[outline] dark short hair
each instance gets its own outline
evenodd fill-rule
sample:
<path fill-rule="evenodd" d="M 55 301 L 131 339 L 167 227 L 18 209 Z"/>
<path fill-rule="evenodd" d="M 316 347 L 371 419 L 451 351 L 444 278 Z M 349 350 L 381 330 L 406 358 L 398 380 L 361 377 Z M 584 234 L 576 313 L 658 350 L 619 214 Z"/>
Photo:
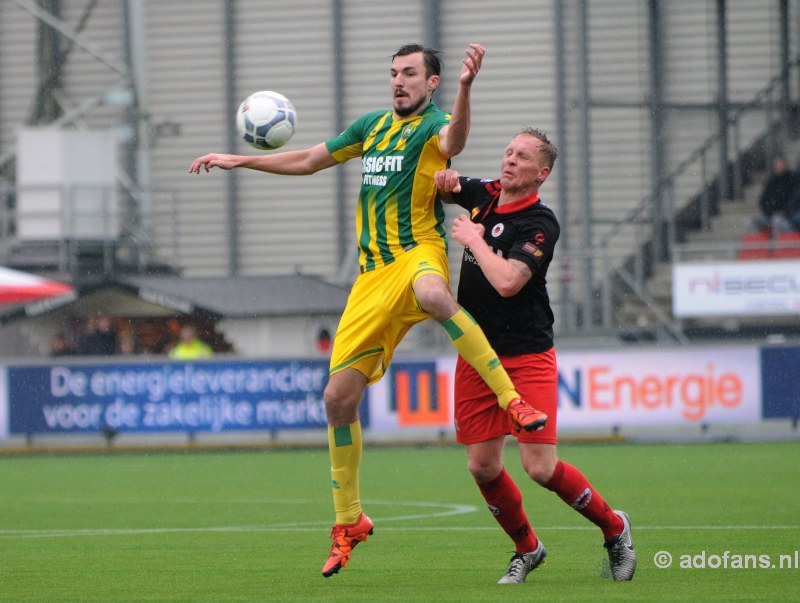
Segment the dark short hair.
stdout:
<path fill-rule="evenodd" d="M 423 54 L 424 61 L 426 68 L 426 77 L 430 77 L 433 75 L 440 75 L 441 71 L 441 61 L 439 57 L 441 51 L 418 44 L 407 44 L 399 48 L 392 56 L 392 60 L 399 56 L 406 56 L 412 54 L 419 53 Z"/>
<path fill-rule="evenodd" d="M 528 135 L 537 139 L 542 143 L 540 151 L 545 155 L 548 164 L 551 170 L 558 156 L 558 150 L 554 144 L 550 142 L 546 134 L 542 131 L 538 129 L 526 126 L 524 126 L 517 135 Z"/>

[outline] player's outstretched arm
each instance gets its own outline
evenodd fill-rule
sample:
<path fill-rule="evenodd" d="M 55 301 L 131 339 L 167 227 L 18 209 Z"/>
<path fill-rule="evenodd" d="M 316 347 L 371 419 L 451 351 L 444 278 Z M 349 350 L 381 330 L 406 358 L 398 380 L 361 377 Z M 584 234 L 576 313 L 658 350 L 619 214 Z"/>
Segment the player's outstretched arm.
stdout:
<path fill-rule="evenodd" d="M 189 169 L 189 173 L 200 173 L 201 169 L 207 172 L 214 167 L 225 170 L 236 168 L 247 168 L 275 174 L 288 175 L 307 175 L 338 164 L 323 142 L 313 147 L 304 150 L 288 151 L 265 155 L 239 155 L 212 153 L 199 157 L 193 161 Z"/>
<path fill-rule="evenodd" d="M 470 93 L 472 84 L 480 69 L 486 49 L 479 44 L 471 43 L 466 52 L 466 56 L 462 62 L 462 68 L 459 80 L 459 85 L 453 107 L 450 124 L 440 130 L 440 145 L 443 151 L 449 158 L 459 154 L 465 148 L 469 132 L 471 119 L 470 108 Z"/>

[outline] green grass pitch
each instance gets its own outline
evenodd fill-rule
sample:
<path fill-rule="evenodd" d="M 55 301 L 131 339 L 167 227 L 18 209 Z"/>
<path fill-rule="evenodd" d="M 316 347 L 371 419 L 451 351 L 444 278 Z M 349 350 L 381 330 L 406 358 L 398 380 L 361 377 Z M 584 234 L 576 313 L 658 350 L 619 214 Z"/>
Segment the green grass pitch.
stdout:
<path fill-rule="evenodd" d="M 364 507 L 376 523 L 374 536 L 355 550 L 349 566 L 328 580 L 319 574 L 328 552 L 332 514 L 327 450 L 285 450 L 0 456 L 0 601 L 56 602 L 61 601 L 277 601 L 407 602 L 542 601 L 794 601 L 800 591 L 800 571 L 794 563 L 800 544 L 799 442 L 664 445 L 648 444 L 563 444 L 559 455 L 581 469 L 610 504 L 630 513 L 639 563 L 633 582 L 616 583 L 604 575 L 605 552 L 599 531 L 557 498 L 522 475 L 515 445 L 507 446 L 506 463 L 521 487 L 528 516 L 550 555 L 523 585 L 497 585 L 514 547 L 493 520 L 467 472 L 465 451 L 458 447 L 365 447 L 361 482 Z M 653 557 L 662 550 L 674 556 L 671 568 L 658 569 Z M 699 565 L 705 555 L 705 567 L 680 567 L 681 562 Z"/>

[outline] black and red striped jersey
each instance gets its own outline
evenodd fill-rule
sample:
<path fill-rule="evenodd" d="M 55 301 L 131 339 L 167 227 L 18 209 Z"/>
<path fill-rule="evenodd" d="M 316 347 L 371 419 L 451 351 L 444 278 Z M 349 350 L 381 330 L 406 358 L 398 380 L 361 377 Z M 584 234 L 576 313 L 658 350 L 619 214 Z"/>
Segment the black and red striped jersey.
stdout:
<path fill-rule="evenodd" d="M 473 222 L 480 223 L 485 227 L 484 239 L 491 249 L 504 258 L 518 260 L 530 266 L 533 276 L 516 295 L 504 298 L 491 285 L 468 248 L 463 252 L 457 298 L 459 303 L 477 320 L 498 355 L 516 355 L 543 352 L 553 347 L 553 327 L 554 319 L 547 290 L 546 276 L 560 232 L 560 227 L 554 212 L 535 195 L 497 207 L 502 186 L 499 180 L 483 180 L 460 177 L 461 191 L 452 195 L 453 201 L 468 211 Z"/>

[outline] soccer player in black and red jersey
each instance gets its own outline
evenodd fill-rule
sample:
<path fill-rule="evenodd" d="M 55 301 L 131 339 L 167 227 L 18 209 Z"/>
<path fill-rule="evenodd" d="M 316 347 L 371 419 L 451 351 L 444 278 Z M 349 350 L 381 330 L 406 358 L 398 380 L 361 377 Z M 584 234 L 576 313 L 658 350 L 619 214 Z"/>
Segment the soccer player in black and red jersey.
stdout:
<path fill-rule="evenodd" d="M 631 580 L 637 563 L 627 513 L 611 509 L 578 469 L 558 459 L 556 451 L 557 385 L 558 377 L 553 335 L 554 318 L 546 287 L 546 275 L 560 231 L 556 214 L 539 199 L 538 190 L 550 174 L 558 153 L 543 132 L 525 127 L 506 147 L 499 180 L 466 179 L 450 168 L 436 173 L 434 177 L 442 201 L 463 206 L 470 214 L 457 216 L 452 227 L 453 238 L 464 246 L 457 300 L 478 322 L 522 396 L 550 417 L 543 431 L 522 432 L 514 428 L 479 375 L 459 356 L 455 380 L 455 423 L 457 440 L 467 446 L 469 469 L 496 520 L 514 542 L 516 551 L 500 583 L 520 583 L 546 558 L 546 550 L 535 534 L 524 511 L 520 490 L 503 466 L 503 448 L 506 434 L 517 437 L 523 468 L 534 481 L 550 490 L 602 530 L 614 580 Z"/>

